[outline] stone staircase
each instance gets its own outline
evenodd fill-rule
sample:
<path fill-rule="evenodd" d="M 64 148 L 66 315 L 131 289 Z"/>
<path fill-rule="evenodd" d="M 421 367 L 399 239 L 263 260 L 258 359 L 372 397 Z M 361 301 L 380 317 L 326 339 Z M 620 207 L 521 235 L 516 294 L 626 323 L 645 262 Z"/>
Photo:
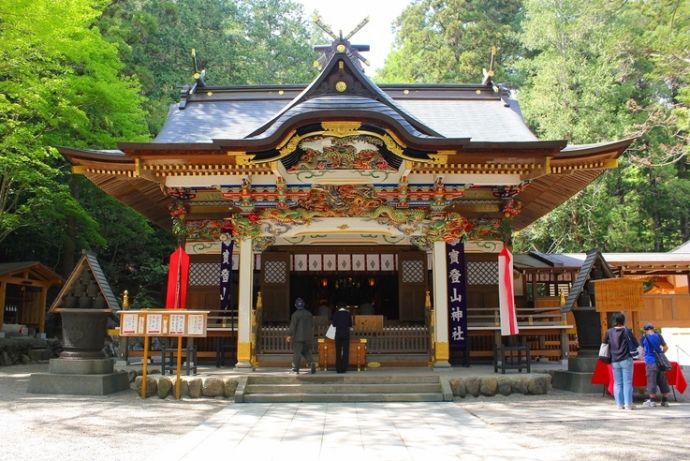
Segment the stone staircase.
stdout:
<path fill-rule="evenodd" d="M 448 381 L 437 375 L 430 374 L 418 375 L 353 373 L 338 375 L 332 374 L 298 375 L 261 375 L 244 377 L 239 383 L 235 396 L 235 402 L 242 403 L 313 402 L 429 402 L 452 401 L 452 394 Z"/>

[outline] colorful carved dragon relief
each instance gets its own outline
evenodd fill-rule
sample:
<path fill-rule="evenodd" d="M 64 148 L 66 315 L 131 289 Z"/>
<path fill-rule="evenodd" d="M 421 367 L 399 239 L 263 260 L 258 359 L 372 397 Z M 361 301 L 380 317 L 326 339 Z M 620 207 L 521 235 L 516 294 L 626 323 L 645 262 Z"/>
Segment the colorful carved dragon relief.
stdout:
<path fill-rule="evenodd" d="M 410 238 L 411 243 L 423 250 L 427 250 L 431 248 L 434 242 L 438 241 L 451 242 L 458 240 L 492 240 L 509 241 L 512 232 L 511 221 L 509 218 L 501 219 L 477 219 L 471 220 L 464 217 L 457 213 L 449 213 L 444 217 L 431 220 L 424 228 L 421 235 L 415 235 Z"/>
<path fill-rule="evenodd" d="M 506 218 L 511 218 L 519 214 L 522 210 L 522 202 L 513 198 L 509 198 L 505 203 L 502 210 L 503 213 Z"/>
<path fill-rule="evenodd" d="M 340 138 L 331 136 L 312 136 L 302 140 L 299 144 L 299 148 L 303 150 L 300 160 L 288 170 L 289 172 L 308 171 L 344 170 L 386 170 L 395 171 L 396 169 L 388 164 L 378 151 L 384 145 L 383 141 L 372 136 L 364 135 L 354 135 Z"/>
<path fill-rule="evenodd" d="M 168 208 L 172 223 L 172 233 L 178 240 L 178 242 L 184 241 L 188 234 L 186 224 L 186 217 L 188 213 L 187 204 L 185 200 L 178 199 L 174 199 Z"/>
<path fill-rule="evenodd" d="M 322 217 L 354 217 L 364 215 L 367 211 L 375 208 L 383 204 L 384 200 L 376 196 L 376 192 L 373 186 L 367 185 L 360 186 L 346 185 L 328 186 L 313 187 L 310 192 L 308 198 L 298 200 L 298 206 L 309 211 L 315 212 Z"/>
<path fill-rule="evenodd" d="M 442 240 L 447 242 L 451 242 L 460 239 L 466 239 L 472 228 L 471 222 L 466 218 L 457 213 L 449 213 L 443 218 L 434 220 L 429 223 L 426 229 L 425 235 L 431 242 Z"/>

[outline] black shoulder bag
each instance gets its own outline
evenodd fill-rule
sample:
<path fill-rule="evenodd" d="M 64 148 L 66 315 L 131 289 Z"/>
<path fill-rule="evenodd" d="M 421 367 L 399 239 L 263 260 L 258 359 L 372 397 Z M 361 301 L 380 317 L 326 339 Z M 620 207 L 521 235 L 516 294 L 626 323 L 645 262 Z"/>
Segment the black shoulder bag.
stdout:
<path fill-rule="evenodd" d="M 661 348 L 658 350 L 653 346 L 652 351 L 655 357 L 656 366 L 659 371 L 666 371 L 671 369 L 672 367 L 670 362 Z M 647 337 L 645 336 L 648 345 L 651 347 L 651 343 Z"/>

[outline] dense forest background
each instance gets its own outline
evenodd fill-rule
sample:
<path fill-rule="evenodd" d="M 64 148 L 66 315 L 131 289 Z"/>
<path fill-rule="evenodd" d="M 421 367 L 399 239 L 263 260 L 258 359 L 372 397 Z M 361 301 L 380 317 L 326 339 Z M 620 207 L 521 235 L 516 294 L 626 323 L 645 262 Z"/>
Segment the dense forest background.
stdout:
<path fill-rule="evenodd" d="M 179 86 L 192 80 L 191 48 L 195 48 L 208 84 L 308 83 L 315 75 L 313 45 L 324 41 L 297 4 L 283 0 L 0 0 L 0 261 L 38 260 L 67 276 L 82 249 L 96 250 L 116 293 L 129 288 L 136 306 L 160 305 L 167 256 L 173 248 L 172 237 L 96 189 L 81 176 L 73 176 L 54 146 L 71 146 L 98 149 L 114 148 L 118 141 L 150 140 L 163 125 L 170 104 L 179 99 Z M 690 181 L 688 136 L 690 132 L 690 1 L 686 0 L 627 1 L 589 0 L 415 0 L 407 7 L 394 26 L 395 47 L 374 79 L 379 82 L 478 82 L 488 64 L 490 47 L 497 46 L 495 80 L 513 88 L 530 126 L 541 139 L 565 139 L 578 145 L 636 136 L 637 140 L 616 170 L 609 171 L 583 192 L 515 237 L 515 251 L 536 250 L 558 252 L 583 251 L 596 246 L 605 251 L 667 251 L 690 238 Z"/>

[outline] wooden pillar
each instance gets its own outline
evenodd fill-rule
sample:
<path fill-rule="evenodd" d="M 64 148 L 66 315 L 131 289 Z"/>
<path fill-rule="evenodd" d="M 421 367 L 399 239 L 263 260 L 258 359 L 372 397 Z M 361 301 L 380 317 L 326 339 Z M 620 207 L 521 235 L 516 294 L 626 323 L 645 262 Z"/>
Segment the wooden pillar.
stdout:
<path fill-rule="evenodd" d="M 560 337 L 561 356 L 561 360 L 569 359 L 569 338 L 567 329 L 563 328 L 560 333 L 561 339 Z"/>
<path fill-rule="evenodd" d="M 6 299 L 6 292 L 7 282 L 4 282 L 0 281 L 0 330 L 1 332 L 4 324 L 5 301 Z"/>
<path fill-rule="evenodd" d="M 449 357 L 448 312 L 448 288 L 446 254 L 446 245 L 444 241 L 440 241 L 433 244 L 432 257 L 433 292 L 435 316 L 434 335 L 434 347 L 435 355 L 433 358 L 433 364 L 434 368 L 450 368 Z"/>
<path fill-rule="evenodd" d="M 39 317 L 38 321 L 39 323 L 38 328 L 38 332 L 42 335 L 45 331 L 45 320 L 46 312 L 47 290 L 48 288 L 44 285 L 41 289 L 38 305 L 39 313 Z"/>
<path fill-rule="evenodd" d="M 251 319 L 253 296 L 253 271 L 254 259 L 252 247 L 252 239 L 248 239 L 240 240 L 239 245 L 240 249 L 239 256 L 239 279 L 238 302 L 238 327 L 237 368 L 252 368 L 251 359 L 252 355 L 251 344 Z"/>

